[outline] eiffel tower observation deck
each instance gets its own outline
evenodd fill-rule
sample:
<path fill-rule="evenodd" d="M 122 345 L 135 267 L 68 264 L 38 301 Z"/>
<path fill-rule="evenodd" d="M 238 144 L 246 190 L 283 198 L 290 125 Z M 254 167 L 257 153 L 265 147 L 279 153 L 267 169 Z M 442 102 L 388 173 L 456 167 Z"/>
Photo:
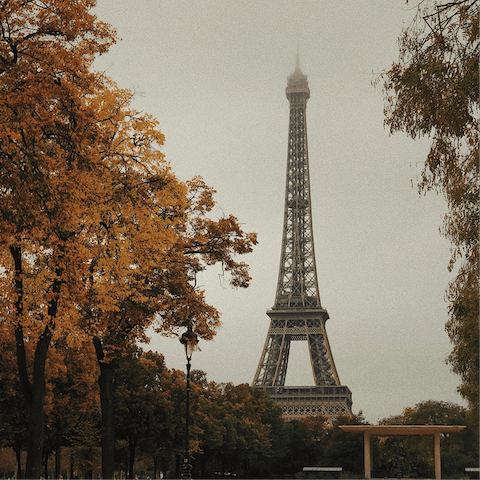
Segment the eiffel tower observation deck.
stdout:
<path fill-rule="evenodd" d="M 347 386 L 342 386 L 334 362 L 325 327 L 329 315 L 321 305 L 316 268 L 312 222 L 306 118 L 306 105 L 310 95 L 307 77 L 301 70 L 298 54 L 296 68 L 288 78 L 286 92 L 290 107 L 284 219 L 280 266 L 274 307 L 266 313 L 270 318 L 270 325 L 263 351 L 252 385 L 265 391 L 282 407 L 285 418 L 299 418 L 311 415 L 324 415 L 334 422 L 339 415 L 351 415 L 352 396 Z M 313 385 L 297 387 L 285 385 L 291 341 L 307 341 L 313 375 Z"/>

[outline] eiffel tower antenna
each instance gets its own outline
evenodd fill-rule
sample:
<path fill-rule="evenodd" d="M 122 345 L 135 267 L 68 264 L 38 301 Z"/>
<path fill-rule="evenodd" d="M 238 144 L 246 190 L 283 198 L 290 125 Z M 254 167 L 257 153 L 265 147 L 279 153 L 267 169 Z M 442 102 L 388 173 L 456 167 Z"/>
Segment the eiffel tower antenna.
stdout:
<path fill-rule="evenodd" d="M 290 104 L 290 112 L 286 177 L 284 220 L 280 265 L 274 306 L 266 313 L 270 318 L 270 325 L 263 351 L 252 385 L 263 389 L 282 406 L 284 417 L 291 418 L 322 414 L 334 421 L 337 416 L 351 414 L 351 393 L 347 386 L 342 386 L 335 366 L 325 327 L 329 315 L 321 304 L 318 285 L 313 234 L 306 119 L 306 105 L 310 95 L 307 76 L 301 70 L 299 52 L 297 48 L 295 71 L 287 78 L 286 96 Z M 291 341 L 307 341 L 313 376 L 313 385 L 304 387 L 288 387 L 285 383 Z"/>
<path fill-rule="evenodd" d="M 297 33 L 296 50 L 296 54 L 295 58 L 296 60 L 294 73 L 298 73 L 297 72 L 301 74 L 301 64 L 300 45 L 300 37 Z"/>

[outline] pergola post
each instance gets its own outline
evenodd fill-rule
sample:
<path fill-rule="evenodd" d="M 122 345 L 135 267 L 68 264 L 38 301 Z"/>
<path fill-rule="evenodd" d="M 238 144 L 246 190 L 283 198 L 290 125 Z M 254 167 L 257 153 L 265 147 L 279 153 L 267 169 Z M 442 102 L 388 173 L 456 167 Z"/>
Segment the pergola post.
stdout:
<path fill-rule="evenodd" d="M 435 479 L 441 479 L 441 463 L 440 442 L 440 432 L 435 432 L 433 436 L 434 442 L 434 457 L 435 475 Z"/>
<path fill-rule="evenodd" d="M 371 466 L 372 461 L 371 438 L 371 434 L 365 430 L 364 435 L 364 462 L 365 476 L 366 480 L 371 478 L 372 464 Z"/>

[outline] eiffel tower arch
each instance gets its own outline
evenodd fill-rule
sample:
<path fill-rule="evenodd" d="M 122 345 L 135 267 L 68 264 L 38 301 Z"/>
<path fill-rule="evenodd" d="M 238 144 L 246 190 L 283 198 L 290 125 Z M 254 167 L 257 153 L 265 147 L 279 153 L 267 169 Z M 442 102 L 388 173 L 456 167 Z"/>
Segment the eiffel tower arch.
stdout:
<path fill-rule="evenodd" d="M 333 421 L 340 415 L 351 415 L 352 395 L 347 386 L 342 386 L 334 362 L 325 327 L 329 314 L 321 305 L 317 277 L 312 222 L 306 117 L 306 105 L 310 95 L 307 77 L 301 70 L 297 54 L 296 68 L 288 78 L 286 92 L 290 107 L 284 219 L 280 266 L 274 307 L 266 312 L 270 319 L 270 325 L 261 357 L 253 382 L 253 386 L 265 390 L 282 408 L 284 416 L 289 419 L 321 414 Z M 313 376 L 313 385 L 298 387 L 285 386 L 291 341 L 307 341 Z"/>

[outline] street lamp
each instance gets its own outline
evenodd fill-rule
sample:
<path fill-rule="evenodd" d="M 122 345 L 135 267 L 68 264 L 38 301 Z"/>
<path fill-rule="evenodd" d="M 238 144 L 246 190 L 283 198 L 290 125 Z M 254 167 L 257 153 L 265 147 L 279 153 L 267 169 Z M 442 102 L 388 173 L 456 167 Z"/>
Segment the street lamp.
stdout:
<path fill-rule="evenodd" d="M 196 335 L 192 330 L 191 324 L 189 323 L 187 330 L 180 339 L 180 342 L 184 345 L 187 362 L 186 366 L 187 370 L 186 383 L 186 413 L 185 417 L 186 421 L 185 434 L 185 447 L 183 463 L 181 469 L 181 477 L 187 479 L 192 479 L 192 466 L 190 462 L 189 434 L 190 412 L 190 375 L 191 359 L 194 348 L 198 341 Z"/>

